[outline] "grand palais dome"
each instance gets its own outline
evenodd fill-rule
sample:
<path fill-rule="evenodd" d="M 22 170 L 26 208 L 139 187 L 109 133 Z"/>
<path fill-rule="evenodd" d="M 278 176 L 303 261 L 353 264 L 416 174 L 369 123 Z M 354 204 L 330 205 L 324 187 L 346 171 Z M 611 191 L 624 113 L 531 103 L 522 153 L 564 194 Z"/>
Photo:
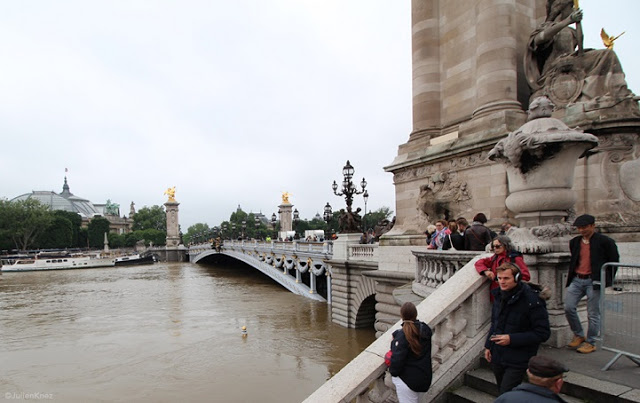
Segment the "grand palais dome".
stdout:
<path fill-rule="evenodd" d="M 10 201 L 20 201 L 29 199 L 33 199 L 37 200 L 44 205 L 49 207 L 53 210 L 61 210 L 78 213 L 83 219 L 88 219 L 101 214 L 91 201 L 75 196 L 70 192 L 66 177 L 65 176 L 62 194 L 58 194 L 52 191 L 36 191 L 18 196 Z"/>

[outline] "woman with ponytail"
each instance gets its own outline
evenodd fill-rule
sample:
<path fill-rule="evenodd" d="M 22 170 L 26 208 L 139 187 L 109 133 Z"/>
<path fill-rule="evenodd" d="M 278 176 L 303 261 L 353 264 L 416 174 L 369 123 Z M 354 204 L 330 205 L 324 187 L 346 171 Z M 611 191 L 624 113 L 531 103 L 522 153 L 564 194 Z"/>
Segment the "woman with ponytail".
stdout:
<path fill-rule="evenodd" d="M 431 384 L 432 377 L 431 354 L 431 343 L 432 331 L 426 323 L 417 320 L 417 310 L 415 305 L 409 301 L 402 305 L 400 312 L 403 323 L 402 328 L 394 332 L 391 347 L 392 354 L 389 368 L 396 391 L 399 403 L 419 402 L 419 394 L 427 391 Z"/>

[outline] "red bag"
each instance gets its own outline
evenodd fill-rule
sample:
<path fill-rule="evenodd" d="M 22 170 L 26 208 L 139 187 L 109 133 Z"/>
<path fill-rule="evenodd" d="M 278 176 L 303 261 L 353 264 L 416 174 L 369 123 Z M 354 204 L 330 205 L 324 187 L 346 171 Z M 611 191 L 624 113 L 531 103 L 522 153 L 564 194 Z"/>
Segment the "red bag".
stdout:
<path fill-rule="evenodd" d="M 389 350 L 385 355 L 384 360 L 385 358 L 385 363 L 387 367 L 390 367 L 392 354 L 392 350 Z"/>

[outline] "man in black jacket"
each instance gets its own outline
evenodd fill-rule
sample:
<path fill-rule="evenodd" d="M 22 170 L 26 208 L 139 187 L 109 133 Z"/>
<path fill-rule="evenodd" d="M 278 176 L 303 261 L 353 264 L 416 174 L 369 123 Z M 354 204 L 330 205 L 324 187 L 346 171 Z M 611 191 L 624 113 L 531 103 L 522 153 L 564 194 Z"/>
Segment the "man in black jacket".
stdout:
<path fill-rule="evenodd" d="M 579 217 L 573 222 L 580 235 L 570 241 L 571 260 L 566 284 L 567 290 L 565 296 L 565 314 L 570 327 L 574 334 L 573 340 L 568 344 L 568 348 L 576 348 L 579 353 L 587 354 L 596 350 L 595 341 L 600 331 L 600 297 L 601 267 L 608 262 L 619 262 L 619 255 L 616 243 L 610 238 L 595 231 L 595 217 L 586 214 Z M 587 297 L 587 306 L 588 328 L 586 339 L 577 311 L 578 302 L 586 295 Z M 606 273 L 605 286 L 611 286 L 615 271 L 611 270 Z"/>
<path fill-rule="evenodd" d="M 510 262 L 505 262 L 496 269 L 499 287 L 492 291 L 494 298 L 491 321 L 491 328 L 485 344 L 485 358 L 491 365 L 501 394 L 511 390 L 522 382 L 530 358 L 536 355 L 540 344 L 550 338 L 550 326 L 545 302 L 540 296 L 539 288 L 521 281 L 521 274 L 518 266 Z"/>

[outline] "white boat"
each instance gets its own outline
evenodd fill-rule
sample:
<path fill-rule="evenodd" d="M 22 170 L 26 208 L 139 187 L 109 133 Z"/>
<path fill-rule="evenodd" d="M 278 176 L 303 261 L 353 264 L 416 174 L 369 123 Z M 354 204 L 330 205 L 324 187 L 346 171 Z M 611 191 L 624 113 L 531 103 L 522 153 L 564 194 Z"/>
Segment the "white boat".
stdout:
<path fill-rule="evenodd" d="M 36 258 L 25 258 L 17 259 L 11 264 L 2 266 L 1 271 L 6 272 L 36 271 L 49 270 L 81 269 L 86 268 L 111 267 L 115 266 L 115 258 L 104 258 L 85 256 L 36 256 Z"/>
<path fill-rule="evenodd" d="M 115 258 L 115 266 L 133 265 L 154 264 L 156 260 L 153 255 L 145 255 L 143 256 L 139 254 L 132 254 L 134 255 L 123 256 Z"/>

